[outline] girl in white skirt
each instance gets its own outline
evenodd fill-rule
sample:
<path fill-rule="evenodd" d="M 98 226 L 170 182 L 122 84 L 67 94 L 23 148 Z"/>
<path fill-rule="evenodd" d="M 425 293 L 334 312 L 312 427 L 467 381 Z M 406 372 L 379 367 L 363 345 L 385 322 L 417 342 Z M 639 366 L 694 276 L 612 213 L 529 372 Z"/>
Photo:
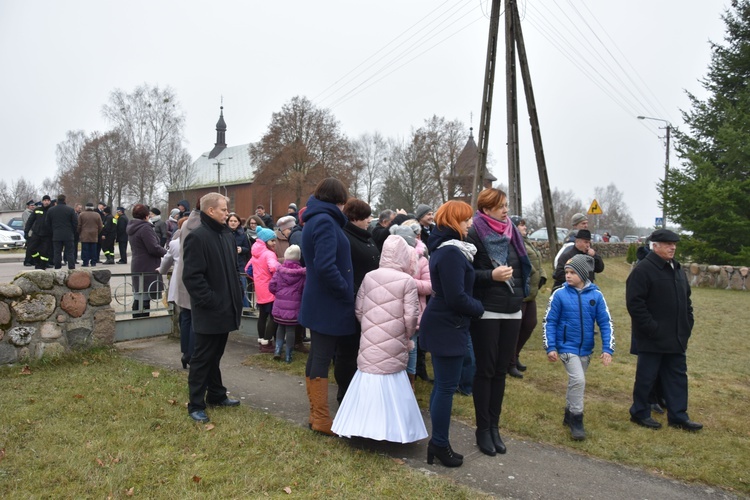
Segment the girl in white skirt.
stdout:
<path fill-rule="evenodd" d="M 423 439 L 428 435 L 406 371 L 409 348 L 413 346 L 410 339 L 416 330 L 419 308 L 417 286 L 411 275 L 417 264 L 415 253 L 401 236 L 391 235 L 386 240 L 382 249 L 379 268 L 366 274 L 357 294 L 355 311 L 362 328 L 359 352 L 357 361 L 358 369 L 349 387 L 333 422 L 332 431 L 341 436 L 349 437 L 356 436 L 393 442 L 408 443 Z"/>

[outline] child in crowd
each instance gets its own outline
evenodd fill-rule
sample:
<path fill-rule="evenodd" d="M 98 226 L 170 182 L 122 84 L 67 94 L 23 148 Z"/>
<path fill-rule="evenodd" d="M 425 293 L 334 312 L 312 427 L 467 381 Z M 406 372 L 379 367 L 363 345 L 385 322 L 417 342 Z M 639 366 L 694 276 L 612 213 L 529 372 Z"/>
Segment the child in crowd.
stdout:
<path fill-rule="evenodd" d="M 561 359 L 569 376 L 566 398 L 565 416 L 562 424 L 570 427 L 572 440 L 585 440 L 585 432 L 583 424 L 583 407 L 585 384 L 585 373 L 589 365 L 594 346 L 595 324 L 600 327 L 602 342 L 602 353 L 600 357 L 604 366 L 608 366 L 611 362 L 615 344 L 612 320 L 604 297 L 599 288 L 589 281 L 590 274 L 594 269 L 594 260 L 590 255 L 581 254 L 573 256 L 565 265 L 565 283 L 552 293 L 543 322 L 543 339 L 549 362 L 554 362 Z"/>
<path fill-rule="evenodd" d="M 275 252 L 276 240 L 276 235 L 273 230 L 266 228 L 257 229 L 258 238 L 251 248 L 251 258 L 246 268 L 252 266 L 252 272 L 255 288 L 257 306 L 259 311 L 258 322 L 258 337 L 260 353 L 274 353 L 273 340 L 276 334 L 277 326 L 272 315 L 274 296 L 269 289 L 270 280 L 280 265 Z"/>
<path fill-rule="evenodd" d="M 356 372 L 351 382 L 332 425 L 332 432 L 347 437 L 358 436 L 372 439 L 403 443 L 413 442 L 427 437 L 426 429 L 415 397 L 406 373 L 408 351 L 412 346 L 410 339 L 416 330 L 419 307 L 417 287 L 412 275 L 416 266 L 416 254 L 401 236 L 390 235 L 383 244 L 379 268 L 366 274 L 357 294 L 355 305 L 355 312 L 362 328 Z"/>
<path fill-rule="evenodd" d="M 276 334 L 276 342 L 274 359 L 281 360 L 282 347 L 286 344 L 285 361 L 290 364 L 292 360 L 292 353 L 295 343 L 295 327 L 298 323 L 298 318 L 306 276 L 306 269 L 300 265 L 301 249 L 296 245 L 291 245 L 284 251 L 284 261 L 273 276 L 269 285 L 269 290 L 275 297 L 272 312 L 272 316 L 279 327 Z"/>
<path fill-rule="evenodd" d="M 427 248 L 421 240 L 421 225 L 414 219 L 410 219 L 396 226 L 391 226 L 390 230 L 391 234 L 402 236 L 413 249 L 417 258 L 417 265 L 414 271 L 413 277 L 417 286 L 420 307 L 419 316 L 420 321 L 426 305 L 427 299 L 432 293 L 432 287 L 429 270 L 429 262 L 427 256 Z M 417 349 L 416 345 L 419 332 L 418 329 L 412 338 L 414 347 L 409 350 L 409 356 L 406 370 L 413 389 L 415 385 L 417 360 Z"/>

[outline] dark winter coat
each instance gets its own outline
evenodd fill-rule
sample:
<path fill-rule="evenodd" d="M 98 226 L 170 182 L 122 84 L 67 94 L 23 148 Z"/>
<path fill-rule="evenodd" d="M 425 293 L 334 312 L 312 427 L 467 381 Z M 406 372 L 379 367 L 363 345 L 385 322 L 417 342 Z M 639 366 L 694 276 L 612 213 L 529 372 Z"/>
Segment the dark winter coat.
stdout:
<path fill-rule="evenodd" d="M 241 251 L 238 253 L 235 251 L 237 258 L 237 272 L 243 274 L 245 271 L 245 267 L 247 263 L 250 251 L 249 241 L 243 228 L 239 227 L 235 231 L 231 231 L 237 247 L 241 247 Z"/>
<path fill-rule="evenodd" d="M 513 245 L 508 242 L 508 252 L 507 265 L 513 268 L 513 284 L 512 291 L 507 282 L 492 280 L 492 272 L 495 267 L 481 239 L 473 227 L 469 231 L 466 241 L 475 245 L 477 252 L 474 258 L 473 265 L 475 272 L 475 284 L 473 290 L 473 296 L 482 303 L 485 310 L 500 313 L 515 313 L 520 311 L 524 296 L 524 287 L 530 272 L 530 264 L 524 267 Z"/>
<path fill-rule="evenodd" d="M 158 293 L 164 289 L 160 274 L 156 270 L 160 267 L 161 257 L 165 255 L 166 249 L 160 245 L 152 226 L 148 221 L 140 219 L 129 220 L 127 231 L 132 252 L 131 273 L 145 273 L 143 277 L 143 292 L 151 292 L 151 299 L 158 299 Z M 141 291 L 139 276 L 133 276 L 133 289 L 136 294 Z"/>
<path fill-rule="evenodd" d="M 153 225 L 153 229 L 157 236 L 159 242 L 161 246 L 165 246 L 165 245 L 168 240 L 168 233 L 166 224 L 162 219 L 161 221 L 161 216 L 155 216 L 150 218 Z"/>
<path fill-rule="evenodd" d="M 427 244 L 430 255 L 430 276 L 433 292 L 432 298 L 428 302 L 420 323 L 420 347 L 438 356 L 464 356 L 468 343 L 470 320 L 480 318 L 484 312 L 483 304 L 472 296 L 475 274 L 472 264 L 458 247 L 451 245 L 439 246 L 451 240 L 459 240 L 459 234 L 451 228 L 434 228 Z"/>
<path fill-rule="evenodd" d="M 569 260 L 574 256 L 580 254 L 586 254 L 573 245 L 571 245 L 567 250 L 560 255 L 557 266 L 553 275 L 553 279 L 555 280 L 554 286 L 557 287 L 561 286 L 565 281 L 565 272 L 564 267 L 568 260 Z M 604 263 L 600 255 L 598 253 L 593 256 L 594 262 L 594 271 L 589 274 L 589 281 L 594 282 L 595 280 L 595 273 L 601 273 L 604 269 Z"/>
<path fill-rule="evenodd" d="M 116 222 L 116 241 L 121 242 L 127 242 L 128 240 L 127 228 L 129 220 L 125 214 L 117 216 Z"/>
<path fill-rule="evenodd" d="M 379 251 L 381 251 L 384 243 L 387 238 L 390 234 L 389 227 L 384 227 L 379 223 L 375 225 L 372 231 L 372 237 Z"/>
<path fill-rule="evenodd" d="M 686 351 L 694 323 L 693 310 L 691 300 L 691 290 L 680 264 L 673 260 L 674 268 L 654 252 L 650 252 L 631 272 L 626 281 L 626 302 L 628 311 L 631 317 L 631 325 L 633 337 L 631 352 L 682 353 Z"/>
<path fill-rule="evenodd" d="M 77 232 L 76 214 L 74 208 L 64 203 L 59 203 L 55 206 L 50 208 L 47 212 L 45 223 L 49 228 L 52 235 L 52 241 L 73 241 Z"/>
<path fill-rule="evenodd" d="M 378 268 L 380 259 L 380 251 L 377 246 L 370 233 L 366 229 L 362 229 L 348 221 L 344 228 L 344 232 L 350 244 L 353 268 L 354 292 L 355 296 L 364 278 L 367 273 Z"/>
<path fill-rule="evenodd" d="M 111 214 L 105 214 L 105 219 L 104 217 L 102 232 L 101 231 L 102 240 L 114 244 L 117 236 L 117 229 L 116 222 L 114 218 Z"/>
<path fill-rule="evenodd" d="M 285 260 L 283 264 L 277 269 L 273 276 L 269 285 L 270 292 L 275 295 L 272 312 L 272 316 L 277 323 L 285 325 L 296 325 L 298 321 L 299 312 L 301 304 L 303 291 L 305 283 L 306 269 L 300 265 L 297 261 L 291 261 Z"/>
<path fill-rule="evenodd" d="M 50 227 L 46 225 L 46 215 L 50 207 L 41 206 L 36 208 L 27 221 L 25 228 L 25 236 L 27 239 L 31 236 L 42 237 L 51 235 L 51 231 Z"/>
<path fill-rule="evenodd" d="M 190 295 L 193 328 L 197 334 L 224 334 L 239 329 L 242 310 L 242 292 L 236 266 L 236 244 L 229 228 L 201 212 L 201 225 L 190 232 L 185 239 L 182 249 L 182 276 L 185 287 Z"/>
<path fill-rule="evenodd" d="M 308 200 L 304 220 L 302 253 L 307 270 L 308 281 L 304 289 L 299 319 L 300 324 L 319 333 L 337 336 L 357 334 L 358 325 L 354 311 L 354 294 L 353 273 L 350 244 L 342 228 L 347 224 L 347 219 L 338 207 L 331 203 L 321 201 L 312 196 Z"/>

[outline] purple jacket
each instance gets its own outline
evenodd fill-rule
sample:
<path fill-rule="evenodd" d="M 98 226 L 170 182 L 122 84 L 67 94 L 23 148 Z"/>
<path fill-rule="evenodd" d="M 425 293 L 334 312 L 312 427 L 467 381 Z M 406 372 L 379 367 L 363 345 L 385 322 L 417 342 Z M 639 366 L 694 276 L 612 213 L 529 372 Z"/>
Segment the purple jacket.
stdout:
<path fill-rule="evenodd" d="M 297 325 L 298 319 L 306 276 L 306 269 L 296 261 L 285 260 L 277 269 L 269 284 L 269 291 L 276 296 L 273 304 L 272 315 L 275 321 L 280 324 L 287 325 Z"/>

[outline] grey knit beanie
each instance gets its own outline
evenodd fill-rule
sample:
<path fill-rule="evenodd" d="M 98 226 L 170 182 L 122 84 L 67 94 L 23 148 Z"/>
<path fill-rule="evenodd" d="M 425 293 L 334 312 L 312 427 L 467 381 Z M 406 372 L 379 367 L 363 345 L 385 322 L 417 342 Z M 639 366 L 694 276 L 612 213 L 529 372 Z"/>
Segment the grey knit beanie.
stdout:
<path fill-rule="evenodd" d="M 415 217 L 417 221 L 420 221 L 423 216 L 429 212 L 433 212 L 433 208 L 428 205 L 424 204 L 419 204 L 416 209 L 415 212 Z"/>
<path fill-rule="evenodd" d="M 407 226 L 398 225 L 396 226 L 391 226 L 389 230 L 390 234 L 400 236 L 412 247 L 416 247 L 416 237 L 414 232 L 412 228 Z"/>
<path fill-rule="evenodd" d="M 594 258 L 585 254 L 577 254 L 567 261 L 564 267 L 573 269 L 578 275 L 584 283 L 590 281 L 590 275 L 594 270 Z"/>

